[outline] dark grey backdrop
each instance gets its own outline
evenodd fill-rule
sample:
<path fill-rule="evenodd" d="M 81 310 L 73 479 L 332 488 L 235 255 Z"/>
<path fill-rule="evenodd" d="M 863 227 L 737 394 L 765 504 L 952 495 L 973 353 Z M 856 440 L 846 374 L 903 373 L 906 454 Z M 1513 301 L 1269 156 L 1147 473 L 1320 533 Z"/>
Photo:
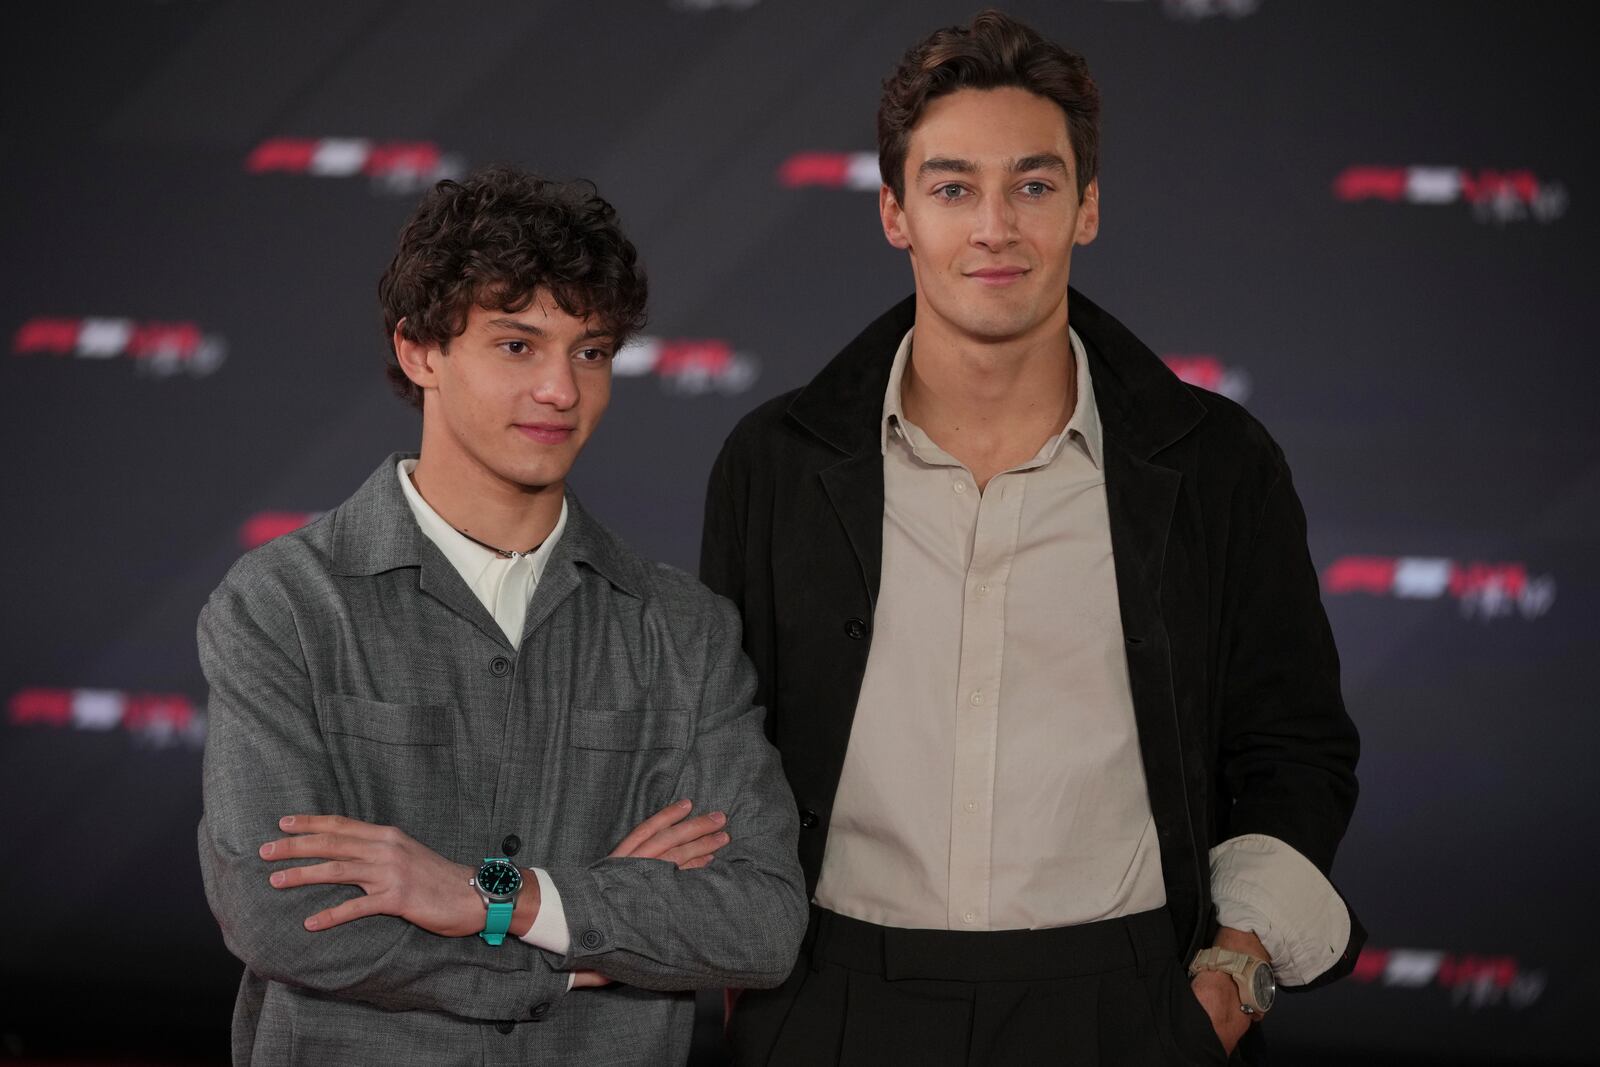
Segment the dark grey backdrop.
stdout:
<path fill-rule="evenodd" d="M 10 7 L 0 39 L 0 234 L 5 596 L 0 729 L 0 1054 L 82 1048 L 219 1053 L 238 966 L 224 951 L 201 896 L 194 847 L 203 690 L 191 636 L 198 606 L 246 542 L 343 499 L 386 452 L 415 442 L 416 417 L 387 392 L 374 284 L 418 190 L 435 177 L 496 159 L 598 181 L 643 251 L 654 289 L 648 342 L 630 353 L 607 420 L 574 478 L 587 503 L 648 554 L 692 566 L 704 474 L 728 427 L 756 401 L 803 382 L 866 321 L 910 289 L 908 270 L 880 238 L 873 194 L 845 156 L 871 151 L 877 85 L 900 52 L 927 29 L 970 16 L 968 4 L 680 0 L 256 5 L 175 1 Z M 1275 432 L 1295 467 L 1364 745 L 1363 795 L 1337 874 L 1373 933 L 1356 980 L 1284 1005 L 1271 1024 L 1281 1050 L 1354 1059 L 1383 1053 L 1557 1061 L 1591 1056 L 1599 806 L 1593 784 L 1600 436 L 1592 419 L 1597 92 L 1581 3 L 1473 1 L 1080 0 L 1014 3 L 1012 10 L 1088 55 L 1105 95 L 1102 238 L 1077 258 L 1074 282 L 1182 366 L 1240 396 Z"/>

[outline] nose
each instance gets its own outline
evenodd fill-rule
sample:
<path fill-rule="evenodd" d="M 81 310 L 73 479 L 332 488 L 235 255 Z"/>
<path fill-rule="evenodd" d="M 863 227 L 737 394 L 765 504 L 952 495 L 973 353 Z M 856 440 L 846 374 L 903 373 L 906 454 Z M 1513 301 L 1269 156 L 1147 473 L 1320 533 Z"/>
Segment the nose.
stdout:
<path fill-rule="evenodd" d="M 579 392 L 571 361 L 563 356 L 556 355 L 538 362 L 533 390 L 534 399 L 540 403 L 563 411 L 571 409 L 578 402 Z"/>
<path fill-rule="evenodd" d="M 1002 193 L 988 193 L 981 197 L 973 217 L 973 228 L 970 238 L 971 242 L 990 251 L 1001 251 L 1017 241 L 1017 215 L 1014 204 Z"/>

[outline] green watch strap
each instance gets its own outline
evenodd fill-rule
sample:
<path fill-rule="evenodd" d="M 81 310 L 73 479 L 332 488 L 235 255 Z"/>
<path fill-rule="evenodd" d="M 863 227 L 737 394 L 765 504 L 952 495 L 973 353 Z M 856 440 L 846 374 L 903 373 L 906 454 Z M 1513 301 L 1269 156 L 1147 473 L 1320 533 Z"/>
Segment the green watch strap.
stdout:
<path fill-rule="evenodd" d="M 485 928 L 480 935 L 490 946 L 501 946 L 510 926 L 515 906 L 514 902 L 493 902 L 487 904 Z"/>

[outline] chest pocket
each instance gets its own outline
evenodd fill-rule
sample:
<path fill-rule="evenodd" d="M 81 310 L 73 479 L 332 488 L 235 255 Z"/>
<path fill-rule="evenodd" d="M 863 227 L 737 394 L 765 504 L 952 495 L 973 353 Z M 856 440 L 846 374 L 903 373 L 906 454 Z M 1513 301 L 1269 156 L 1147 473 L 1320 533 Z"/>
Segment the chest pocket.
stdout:
<path fill-rule="evenodd" d="M 596 826 L 604 826 L 603 838 L 614 845 L 643 819 L 680 798 L 674 792 L 689 750 L 692 711 L 680 708 L 641 707 L 626 709 L 573 708 L 569 724 L 568 747 L 571 760 L 570 780 L 573 791 L 581 797 L 584 809 L 594 814 Z"/>
<path fill-rule="evenodd" d="M 315 701 L 318 719 L 338 783 L 344 811 L 338 812 L 364 821 L 395 826 L 446 857 L 455 855 L 460 834 L 460 782 L 456 766 L 454 710 L 441 705 L 394 704 L 340 694 L 324 694 Z"/>

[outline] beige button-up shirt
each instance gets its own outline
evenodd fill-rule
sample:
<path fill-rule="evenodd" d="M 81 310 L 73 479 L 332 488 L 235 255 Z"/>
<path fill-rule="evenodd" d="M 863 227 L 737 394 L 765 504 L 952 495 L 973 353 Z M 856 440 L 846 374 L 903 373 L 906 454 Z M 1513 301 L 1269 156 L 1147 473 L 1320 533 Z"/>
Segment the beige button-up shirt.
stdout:
<path fill-rule="evenodd" d="M 904 416 L 899 397 L 912 346 L 909 332 L 896 353 L 883 405 L 884 507 L 882 573 L 871 649 L 833 811 L 815 902 L 841 914 L 892 927 L 967 930 L 1042 928 L 1091 922 L 1157 908 L 1166 903 L 1160 857 L 1142 766 L 1124 650 L 1105 492 L 1101 430 L 1086 355 L 1076 332 L 1070 332 L 1079 398 L 1065 427 L 1025 463 L 993 477 L 981 494 L 968 470 Z M 1260 935 L 1285 985 L 1307 981 L 1335 962 L 1349 937 L 1349 913 L 1312 863 L 1277 839 L 1249 834 L 1213 849 L 1212 887 L 1222 922 Z"/>

